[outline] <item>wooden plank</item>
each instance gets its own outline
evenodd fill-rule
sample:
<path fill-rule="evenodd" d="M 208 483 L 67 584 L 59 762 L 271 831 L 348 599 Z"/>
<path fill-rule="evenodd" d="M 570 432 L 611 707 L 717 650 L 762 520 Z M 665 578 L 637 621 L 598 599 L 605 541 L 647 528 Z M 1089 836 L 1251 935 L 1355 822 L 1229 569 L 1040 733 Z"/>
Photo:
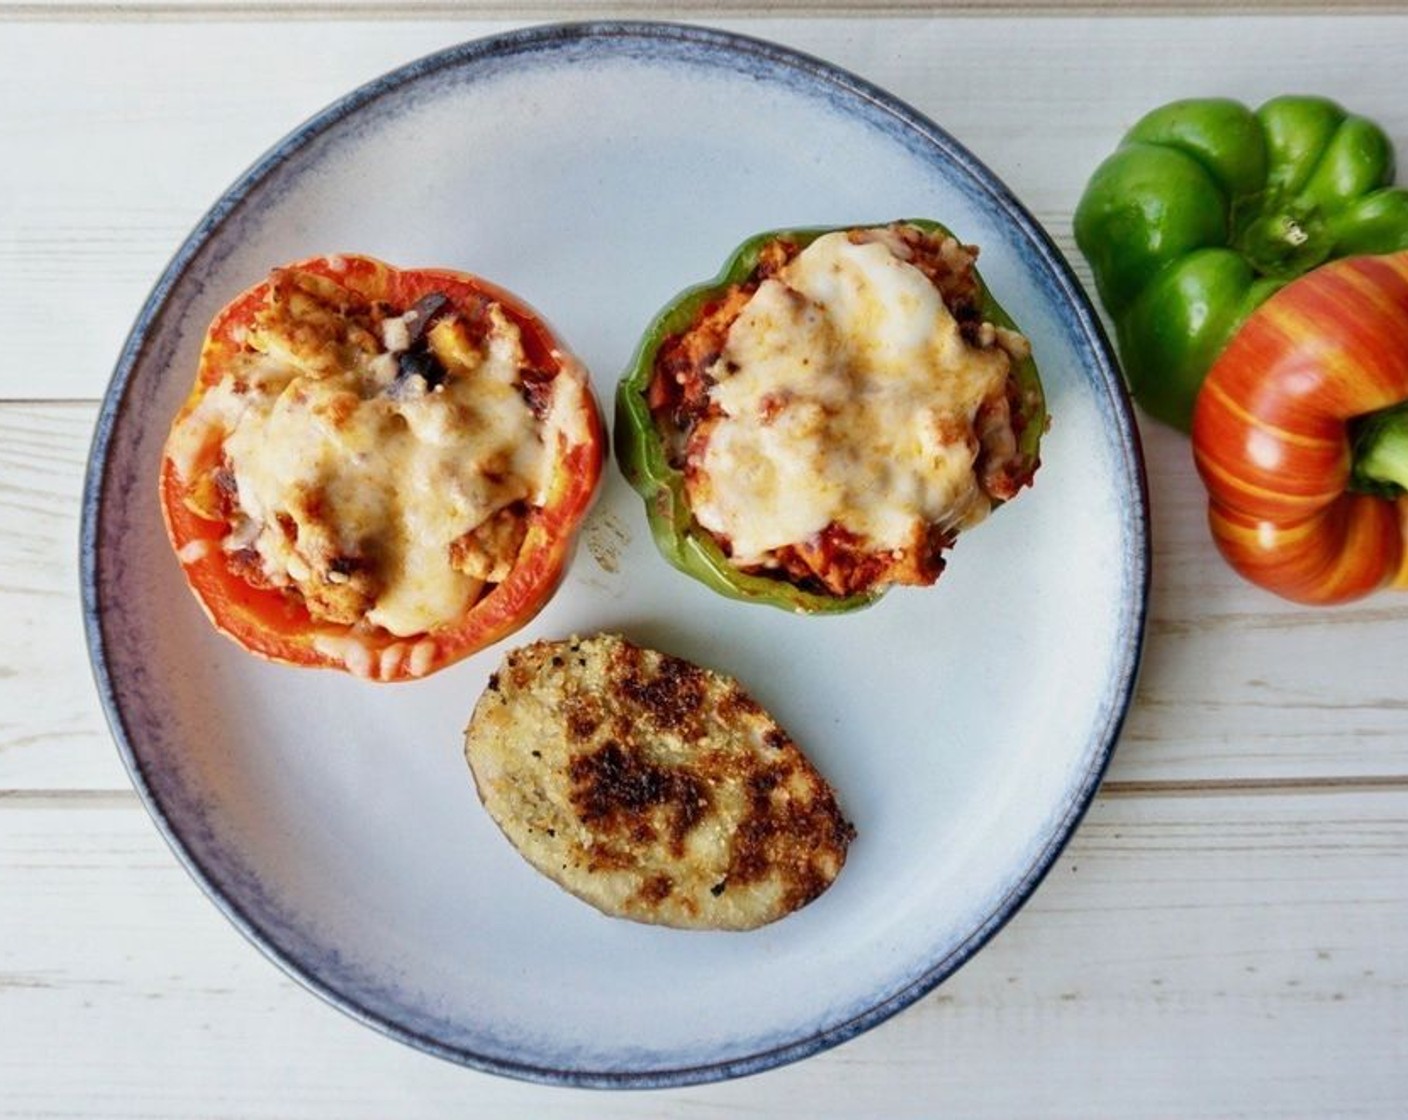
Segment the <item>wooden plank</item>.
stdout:
<path fill-rule="evenodd" d="M 44 21 L 6 23 L 0 42 L 0 143 L 17 153 L 0 175 L 0 333 L 7 341 L 7 360 L 0 368 L 0 399 L 93 398 L 101 392 L 132 319 L 174 249 L 216 196 L 278 138 L 339 95 L 402 62 L 511 24 L 481 20 L 289 21 L 256 7 L 248 20 Z M 1343 15 L 1330 18 L 1082 17 L 1027 20 L 982 17 L 718 21 L 748 33 L 777 39 L 836 62 L 892 90 L 941 123 L 999 173 L 1046 225 L 1074 261 L 1068 221 L 1086 177 L 1137 115 L 1164 100 L 1201 93 L 1223 93 L 1256 100 L 1293 88 L 1333 94 L 1381 121 L 1402 148 L 1408 148 L 1408 108 L 1396 76 L 1408 15 Z M 957 39 L 964 65 L 936 64 L 951 57 Z M 71 329 L 76 307 L 81 308 L 83 330 Z"/>
<path fill-rule="evenodd" d="M 87 657 L 78 598 L 78 525 L 82 479 L 95 409 L 89 404 L 10 404 L 0 405 L 0 618 L 4 618 L 6 640 L 0 647 L 0 788 L 124 788 L 127 782 L 100 712 Z"/>
<path fill-rule="evenodd" d="M 1375 651 L 1394 649 L 1408 619 L 1408 597 L 1386 594 L 1334 611 L 1295 608 L 1239 581 L 1215 554 L 1202 523 L 1202 494 L 1181 435 L 1146 424 L 1156 549 L 1150 625 L 1140 686 L 1110 778 L 1114 783 L 1196 783 L 1309 778 L 1346 781 L 1408 777 L 1408 705 L 1402 697 L 1400 665 Z M 95 410 L 92 404 L 0 404 L 0 610 L 12 638 L 0 653 L 0 789 L 123 789 L 127 784 L 96 701 L 74 597 L 78 583 L 76 543 L 82 477 Z"/>
<path fill-rule="evenodd" d="M 1401 670 L 1383 651 L 1392 649 L 1408 618 L 1408 596 L 1388 591 L 1340 608 L 1304 608 L 1242 582 L 1221 560 L 1206 528 L 1206 496 L 1193 465 L 1186 437 L 1148 420 L 1142 426 L 1151 496 L 1155 561 L 1149 626 L 1137 700 L 1125 730 L 1114 775 L 1120 779 L 1178 781 L 1255 775 L 1267 779 L 1313 775 L 1342 777 L 1408 773 L 1408 704 L 1403 697 Z"/>
<path fill-rule="evenodd" d="M 138 809 L 122 802 L 0 799 L 0 956 L 0 1118 L 92 1114 L 110 1118 L 415 1117 L 453 1114 L 511 1118 L 784 1115 L 830 1118 L 864 1116 L 1064 1117 L 1397 1116 L 1408 1093 L 1408 940 L 1408 790 L 1250 797 L 1105 799 L 1097 803 L 1075 841 L 1027 908 L 951 982 L 882 1027 L 816 1059 L 739 1082 L 663 1093 L 593 1093 L 543 1089 L 476 1074 L 421 1056 L 348 1021 L 287 979 L 232 930 L 178 868 Z"/>

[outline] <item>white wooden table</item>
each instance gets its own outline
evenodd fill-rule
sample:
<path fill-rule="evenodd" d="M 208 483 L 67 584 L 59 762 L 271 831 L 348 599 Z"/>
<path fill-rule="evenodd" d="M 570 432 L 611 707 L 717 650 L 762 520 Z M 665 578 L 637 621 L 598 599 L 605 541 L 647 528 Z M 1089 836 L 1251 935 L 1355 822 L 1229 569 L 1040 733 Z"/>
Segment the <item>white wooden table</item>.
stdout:
<path fill-rule="evenodd" d="M 462 1069 L 409 1050 L 353 1023 L 288 980 L 233 931 L 177 865 L 130 789 L 95 699 L 78 615 L 77 507 L 92 421 L 126 329 L 171 252 L 218 193 L 275 140 L 340 93 L 414 56 L 526 20 L 660 13 L 643 5 L 609 9 L 568 0 L 533 4 L 306 0 L 289 10 L 255 0 L 0 0 L 0 1008 L 0 1117 L 839 1116 L 1408 1116 L 1408 597 L 1381 596 L 1338 611 L 1294 608 L 1239 582 L 1212 551 L 1185 440 L 1144 423 L 1156 547 L 1152 606 L 1141 685 L 1109 778 L 1075 841 L 1029 905 L 979 956 L 928 998 L 867 1035 L 811 1060 L 741 1081 L 658 1094 L 541 1089 Z M 1070 235 L 1070 215 L 1087 175 L 1139 113 L 1172 97 L 1219 92 L 1254 101 L 1284 91 L 1326 92 L 1382 122 L 1408 159 L 1408 4 L 1360 4 L 1325 16 L 1313 4 L 1105 6 L 1049 0 L 1025 5 L 774 4 L 770 18 L 745 17 L 745 3 L 663 13 L 774 38 L 859 72 L 936 118 L 1008 182 L 1089 280 Z"/>

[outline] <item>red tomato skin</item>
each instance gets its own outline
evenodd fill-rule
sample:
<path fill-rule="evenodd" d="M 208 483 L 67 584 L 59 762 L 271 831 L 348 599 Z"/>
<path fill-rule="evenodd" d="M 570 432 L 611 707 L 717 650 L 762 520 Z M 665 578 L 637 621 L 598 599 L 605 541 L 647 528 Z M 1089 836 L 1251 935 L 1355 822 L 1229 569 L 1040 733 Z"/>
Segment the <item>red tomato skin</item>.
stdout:
<path fill-rule="evenodd" d="M 1408 585 L 1408 501 L 1357 494 L 1348 489 L 1352 466 L 1350 421 L 1408 400 L 1408 255 L 1408 251 L 1383 256 L 1346 258 L 1323 266 L 1287 285 L 1250 316 L 1210 369 L 1195 406 L 1192 440 L 1195 462 L 1209 494 L 1209 524 L 1215 544 L 1232 567 L 1251 582 L 1295 602 L 1318 605 L 1350 602 L 1386 586 Z"/>

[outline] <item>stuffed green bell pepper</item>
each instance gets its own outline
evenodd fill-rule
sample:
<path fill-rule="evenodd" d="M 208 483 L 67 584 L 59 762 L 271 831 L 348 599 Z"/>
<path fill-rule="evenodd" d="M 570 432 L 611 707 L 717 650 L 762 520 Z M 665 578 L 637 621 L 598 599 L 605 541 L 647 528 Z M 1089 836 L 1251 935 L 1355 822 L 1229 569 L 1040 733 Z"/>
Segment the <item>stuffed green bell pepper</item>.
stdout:
<path fill-rule="evenodd" d="M 1321 97 L 1284 96 L 1255 109 L 1221 98 L 1183 100 L 1158 108 L 1136 123 L 1090 180 L 1075 214 L 1075 240 L 1091 266 L 1100 298 L 1115 325 L 1122 364 L 1134 397 L 1149 414 L 1186 431 L 1190 426 L 1194 400 L 1208 368 L 1253 309 L 1289 281 L 1333 258 L 1390 252 L 1408 247 L 1408 191 L 1393 187 L 1395 153 L 1380 127 Z"/>
<path fill-rule="evenodd" d="M 936 581 L 955 538 L 1032 481 L 1047 420 L 1041 383 L 1027 341 L 987 291 L 973 264 L 977 253 L 935 222 L 914 220 L 875 226 L 772 231 L 750 238 L 734 252 L 716 278 L 682 292 L 651 323 L 618 388 L 615 448 L 623 473 L 643 498 L 656 544 L 669 562 L 722 594 L 802 613 L 841 612 L 867 606 L 894 584 L 927 585 Z"/>

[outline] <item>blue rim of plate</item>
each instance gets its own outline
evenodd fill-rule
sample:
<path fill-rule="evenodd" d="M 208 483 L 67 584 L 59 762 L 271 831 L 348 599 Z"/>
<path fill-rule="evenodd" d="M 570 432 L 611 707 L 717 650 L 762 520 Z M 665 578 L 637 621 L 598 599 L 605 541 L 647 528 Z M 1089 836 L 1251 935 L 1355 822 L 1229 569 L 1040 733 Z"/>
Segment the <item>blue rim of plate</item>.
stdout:
<path fill-rule="evenodd" d="M 227 919 L 289 977 L 354 1019 L 416 1049 L 466 1067 L 536 1083 L 578 1088 L 643 1089 L 680 1087 L 751 1075 L 815 1055 L 864 1033 L 928 994 L 974 956 L 1024 905 L 1057 860 L 1086 813 L 1107 770 L 1133 698 L 1141 660 L 1151 578 L 1148 487 L 1137 425 L 1104 328 L 1064 256 L 1024 206 L 986 166 L 931 119 L 867 80 L 806 53 L 755 37 L 680 23 L 605 20 L 540 25 L 471 40 L 425 56 L 358 87 L 303 123 L 269 150 L 216 201 L 174 255 L 142 306 L 121 352 L 99 412 L 87 467 L 81 510 L 80 575 L 83 622 L 95 683 L 120 755 L 141 801 L 178 860 Z M 98 542 L 110 447 L 132 377 L 177 285 L 201 252 L 258 186 L 323 133 L 376 102 L 432 75 L 549 52 L 596 39 L 647 51 L 702 50 L 803 82 L 836 101 L 850 104 L 955 166 L 1022 235 L 1072 313 L 1090 365 L 1087 370 L 1115 432 L 1134 501 L 1124 512 L 1127 582 L 1135 598 L 1121 618 L 1120 658 L 1105 699 L 1100 747 L 1061 820 L 1022 877 L 963 942 L 937 959 L 912 983 L 845 1020 L 757 1053 L 695 1065 L 635 1070 L 565 1069 L 529 1060 L 513 1061 L 449 1045 L 380 1015 L 314 976 L 307 966 L 274 944 L 190 853 L 154 791 L 130 736 L 108 663 L 100 592 Z"/>

